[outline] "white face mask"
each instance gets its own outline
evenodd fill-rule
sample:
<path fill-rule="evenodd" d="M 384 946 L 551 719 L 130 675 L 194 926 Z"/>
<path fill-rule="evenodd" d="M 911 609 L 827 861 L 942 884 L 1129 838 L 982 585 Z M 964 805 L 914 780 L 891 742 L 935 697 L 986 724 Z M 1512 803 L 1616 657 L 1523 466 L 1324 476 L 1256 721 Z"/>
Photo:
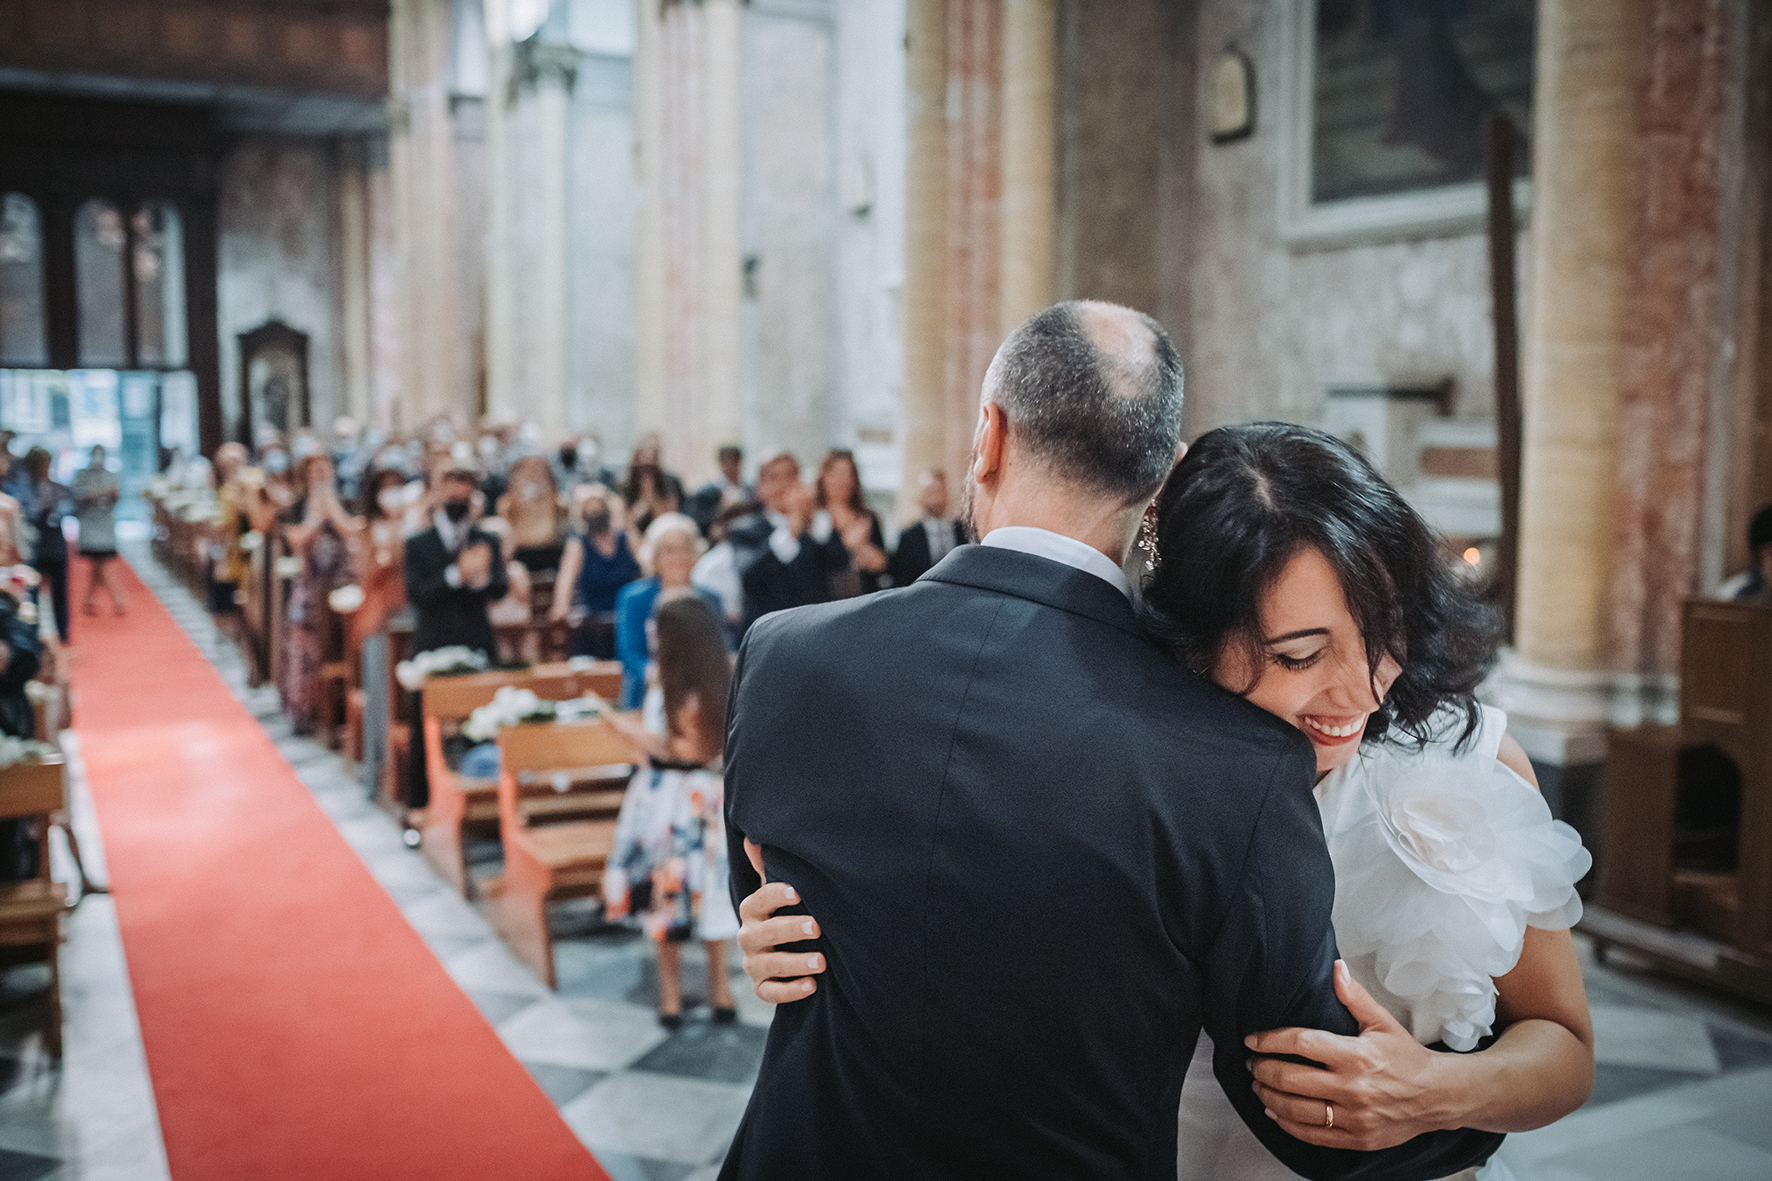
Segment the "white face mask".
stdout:
<path fill-rule="evenodd" d="M 405 502 L 404 489 L 399 486 L 389 486 L 379 491 L 377 495 L 377 503 L 384 512 L 391 514 L 399 512 L 403 507 Z"/>
<path fill-rule="evenodd" d="M 598 456 L 598 446 L 595 440 L 587 438 L 580 440 L 578 447 L 579 467 L 588 469 L 594 466 Z"/>

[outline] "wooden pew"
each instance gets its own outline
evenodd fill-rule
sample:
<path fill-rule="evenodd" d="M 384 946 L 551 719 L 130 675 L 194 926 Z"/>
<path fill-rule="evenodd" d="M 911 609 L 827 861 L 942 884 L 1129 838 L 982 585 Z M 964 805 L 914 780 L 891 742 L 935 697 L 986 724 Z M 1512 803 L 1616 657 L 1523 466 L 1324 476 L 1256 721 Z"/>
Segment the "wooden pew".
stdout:
<path fill-rule="evenodd" d="M 62 1056 L 62 1012 L 59 975 L 59 948 L 61 941 L 61 915 L 69 909 L 65 887 L 51 880 L 47 835 L 51 820 L 66 811 L 64 764 L 57 758 L 39 763 L 21 763 L 0 770 L 0 819 L 33 818 L 39 819 L 38 876 L 24 882 L 0 884 L 0 964 L 47 962 L 50 969 L 50 1013 L 45 1035 L 46 1048 L 53 1059 Z"/>
<path fill-rule="evenodd" d="M 550 989 L 557 986 L 553 941 L 546 914 L 549 902 L 601 896 L 603 871 L 614 844 L 617 812 L 631 765 L 643 760 L 643 752 L 606 721 L 589 724 L 522 725 L 503 728 L 498 736 L 501 756 L 498 797 L 505 869 L 501 890 L 492 902 L 494 926 L 510 948 Z M 548 803 L 553 784 L 576 772 L 589 772 L 590 783 L 573 804 L 598 806 L 595 818 L 542 823 L 562 808 Z"/>
<path fill-rule="evenodd" d="M 446 764 L 443 733 L 492 700 L 501 687 L 527 688 L 545 700 L 568 700 L 582 695 L 579 677 L 562 664 L 518 671 L 495 671 L 456 677 L 436 677 L 428 679 L 422 692 L 422 721 L 425 764 L 431 794 L 421 829 L 421 849 L 437 873 L 465 897 L 473 897 L 474 887 L 463 857 L 463 834 L 469 825 L 495 825 L 499 817 L 496 780 L 461 777 Z"/>
<path fill-rule="evenodd" d="M 1678 725 L 1617 730 L 1611 737 L 1606 768 L 1603 839 L 1598 891 L 1581 924 L 1601 949 L 1614 942 L 1645 954 L 1676 973 L 1722 985 L 1772 1003 L 1772 607 L 1694 599 L 1685 604 Z M 1740 804 L 1734 823 L 1709 832 L 1680 821 L 1705 799 L 1731 812 L 1731 792 Z"/>

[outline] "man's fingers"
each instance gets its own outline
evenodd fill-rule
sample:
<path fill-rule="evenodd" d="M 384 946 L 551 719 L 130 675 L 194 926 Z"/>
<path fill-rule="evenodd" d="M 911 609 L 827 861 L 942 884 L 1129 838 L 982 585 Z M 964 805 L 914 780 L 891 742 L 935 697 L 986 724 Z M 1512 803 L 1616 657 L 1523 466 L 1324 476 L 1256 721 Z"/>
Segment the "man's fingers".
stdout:
<path fill-rule="evenodd" d="M 783 883 L 770 883 L 763 886 L 741 901 L 738 913 L 742 923 L 761 923 L 776 911 L 799 901 L 797 891 Z"/>
<path fill-rule="evenodd" d="M 789 915 L 741 926 L 739 941 L 741 951 L 748 956 L 768 952 L 778 947 L 818 937 L 818 928 L 815 920 L 803 915 Z"/>
<path fill-rule="evenodd" d="M 765 980 L 757 983 L 754 990 L 759 999 L 771 1004 L 783 1004 L 804 999 L 812 994 L 816 989 L 816 982 L 808 977 L 797 980 Z"/>

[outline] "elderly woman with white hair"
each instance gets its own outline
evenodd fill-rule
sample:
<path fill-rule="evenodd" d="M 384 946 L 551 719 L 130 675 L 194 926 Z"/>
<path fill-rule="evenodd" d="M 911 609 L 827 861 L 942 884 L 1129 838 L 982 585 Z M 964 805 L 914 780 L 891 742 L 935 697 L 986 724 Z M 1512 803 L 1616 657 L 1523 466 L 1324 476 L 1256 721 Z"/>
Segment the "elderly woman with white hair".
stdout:
<path fill-rule="evenodd" d="M 656 518 L 647 529 L 638 556 L 646 577 L 623 588 L 616 600 L 616 653 L 623 666 L 623 709 L 641 707 L 646 695 L 648 669 L 655 656 L 656 644 L 653 620 L 657 608 L 667 602 L 692 594 L 701 596 L 719 617 L 720 601 L 716 593 L 691 583 L 691 573 L 705 545 L 693 520 L 682 513 L 665 513 Z"/>

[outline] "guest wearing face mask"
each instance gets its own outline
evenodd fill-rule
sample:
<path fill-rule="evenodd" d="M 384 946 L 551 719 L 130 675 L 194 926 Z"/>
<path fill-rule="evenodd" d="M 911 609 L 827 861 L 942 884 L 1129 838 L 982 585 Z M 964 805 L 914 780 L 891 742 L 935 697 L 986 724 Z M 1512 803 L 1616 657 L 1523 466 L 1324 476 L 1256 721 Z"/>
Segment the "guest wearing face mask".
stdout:
<path fill-rule="evenodd" d="M 438 483 L 439 503 L 433 513 L 431 527 L 407 539 L 404 548 L 404 579 L 407 597 L 418 615 L 411 649 L 415 653 L 459 645 L 485 653 L 490 658 L 496 654 L 496 642 L 486 604 L 504 598 L 509 588 L 503 562 L 497 560 L 499 540 L 477 528 L 471 516 L 478 479 L 473 470 L 457 467 L 443 473 Z"/>
<path fill-rule="evenodd" d="M 573 488 L 586 484 L 600 484 L 611 487 L 617 482 L 613 473 L 603 464 L 597 434 L 588 432 L 575 439 L 569 438 L 562 442 L 553 465 L 556 484 L 561 491 L 570 492 Z"/>
<path fill-rule="evenodd" d="M 608 492 L 584 498 L 584 533 L 568 539 L 555 585 L 555 595 L 550 618 L 569 621 L 572 626 L 569 654 L 609 660 L 615 656 L 617 596 L 623 587 L 641 577 L 642 571 L 628 543 L 627 534 L 615 517 L 613 508 L 620 501 Z"/>

